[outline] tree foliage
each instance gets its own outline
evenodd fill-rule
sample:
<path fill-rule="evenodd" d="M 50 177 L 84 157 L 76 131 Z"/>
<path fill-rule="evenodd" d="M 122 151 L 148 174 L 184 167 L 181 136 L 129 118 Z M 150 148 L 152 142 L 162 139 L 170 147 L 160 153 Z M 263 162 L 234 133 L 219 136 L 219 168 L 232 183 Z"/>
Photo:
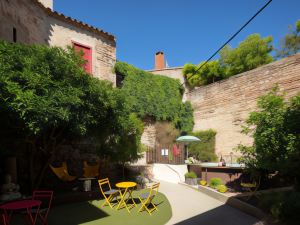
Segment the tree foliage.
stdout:
<path fill-rule="evenodd" d="M 254 69 L 265 64 L 267 64 L 273 61 L 273 59 L 270 53 L 273 49 L 272 44 L 272 37 L 270 36 L 263 38 L 258 34 L 251 34 L 235 48 L 231 48 L 230 46 L 225 46 L 220 52 L 220 64 L 225 68 L 225 72 L 227 76 L 231 76 L 237 74 Z"/>
<path fill-rule="evenodd" d="M 203 66 L 204 62 L 201 62 L 199 65 L 187 64 L 184 66 L 183 73 L 188 83 L 192 87 L 199 86 L 209 84 L 249 70 L 254 69 L 262 65 L 269 63 L 273 61 L 273 59 L 270 53 L 272 50 L 272 37 L 261 38 L 259 34 L 251 34 L 235 48 L 232 48 L 228 45 L 223 48 L 220 52 L 220 59 L 208 62 Z"/>
<path fill-rule="evenodd" d="M 216 131 L 215 131 L 211 129 L 208 130 L 192 132 L 191 135 L 198 137 L 200 140 L 200 142 L 194 143 L 189 144 L 189 154 L 199 160 L 206 162 L 212 162 L 217 160 L 217 157 L 215 153 L 215 141 Z"/>
<path fill-rule="evenodd" d="M 116 73 L 123 76 L 124 78 L 122 90 L 128 99 L 130 109 L 141 118 L 150 117 L 157 121 L 169 121 L 173 123 L 175 127 L 181 131 L 185 131 L 186 132 L 192 130 L 193 124 L 193 111 L 190 103 L 188 102 L 182 103 L 183 88 L 178 80 L 159 75 L 155 75 L 136 68 L 126 63 L 121 62 L 117 62 L 114 68 Z"/>
<path fill-rule="evenodd" d="M 27 145 L 31 167 L 31 177 L 32 185 L 40 183 L 43 172 L 56 154 L 59 145 L 69 143 L 85 138 L 89 138 L 101 143 L 99 151 L 102 155 L 109 149 L 108 154 L 116 156 L 122 155 L 123 159 L 130 160 L 137 157 L 140 143 L 140 139 L 143 129 L 142 122 L 129 109 L 126 97 L 119 89 L 114 89 L 110 83 L 93 78 L 83 70 L 81 66 L 85 62 L 71 48 L 66 50 L 57 47 L 35 46 L 30 46 L 0 42 L 0 109 L 1 121 L 0 134 L 3 135 L 0 141 L 0 150 L 11 149 L 17 139 L 23 145 Z M 44 160 L 42 168 L 33 168 L 42 164 L 34 163 L 36 158 Z M 35 175 L 34 171 L 42 172 Z"/>
<path fill-rule="evenodd" d="M 284 94 L 279 93 L 276 86 L 270 93 L 258 99 L 258 111 L 252 112 L 246 122 L 248 124 L 244 127 L 243 132 L 254 137 L 254 143 L 252 147 L 239 145 L 239 150 L 243 153 L 242 162 L 244 162 L 248 168 L 252 168 L 269 172 L 274 172 L 276 171 L 283 175 L 294 177 L 299 181 L 300 175 L 299 171 L 300 171 L 299 163 L 300 157 L 300 94 L 297 95 L 289 99 L 289 101 L 285 101 Z"/>
<path fill-rule="evenodd" d="M 286 57 L 290 55 L 295 54 L 300 51 L 300 20 L 297 20 L 294 28 L 291 26 L 289 26 L 289 33 L 281 40 L 280 47 L 276 52 L 276 56 L 277 58 L 281 58 Z"/>

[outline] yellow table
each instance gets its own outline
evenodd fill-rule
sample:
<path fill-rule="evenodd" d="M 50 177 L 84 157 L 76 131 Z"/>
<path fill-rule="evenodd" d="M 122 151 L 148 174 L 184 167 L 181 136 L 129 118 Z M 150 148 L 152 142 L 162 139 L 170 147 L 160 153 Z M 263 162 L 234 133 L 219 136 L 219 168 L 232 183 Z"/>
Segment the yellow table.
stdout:
<path fill-rule="evenodd" d="M 121 183 L 117 183 L 116 186 L 117 187 L 120 189 L 120 195 L 121 199 L 117 207 L 117 209 L 120 209 L 120 207 L 125 206 L 125 207 L 130 214 L 130 208 L 129 210 L 128 206 L 136 206 L 136 204 L 132 196 L 132 194 L 133 188 L 138 184 L 134 182 L 119 182 Z M 127 204 L 128 200 L 132 200 L 132 204 Z M 126 200 L 126 195 L 128 192 L 128 197 Z"/>

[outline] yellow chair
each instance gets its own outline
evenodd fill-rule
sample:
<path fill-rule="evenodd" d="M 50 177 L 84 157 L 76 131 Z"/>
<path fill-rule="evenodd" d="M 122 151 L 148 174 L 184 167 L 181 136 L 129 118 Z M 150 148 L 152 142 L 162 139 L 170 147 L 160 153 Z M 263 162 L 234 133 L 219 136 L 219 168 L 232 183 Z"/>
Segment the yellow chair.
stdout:
<path fill-rule="evenodd" d="M 258 189 L 260 186 L 261 177 L 260 175 L 257 179 L 257 181 L 253 181 L 252 183 L 241 182 L 241 187 L 247 191 L 249 192 L 248 198 L 245 200 L 249 200 L 251 197 L 255 197 L 258 198 L 257 193 L 256 193 Z"/>
<path fill-rule="evenodd" d="M 111 204 L 114 199 L 116 199 L 117 203 L 116 204 L 120 203 L 119 202 L 118 198 L 117 198 L 119 194 L 119 191 L 115 189 L 112 189 L 108 178 L 103 178 L 105 179 L 98 180 L 99 187 L 102 194 L 105 200 L 101 207 L 105 206 L 107 204 L 111 207 L 109 208 L 113 208 L 113 205 Z"/>
<path fill-rule="evenodd" d="M 99 175 L 99 169 L 100 165 L 99 160 L 96 165 L 90 165 L 86 162 L 88 161 L 84 161 L 84 166 L 83 170 L 84 172 L 83 177 L 88 178 L 98 177 Z"/>
<path fill-rule="evenodd" d="M 76 179 L 76 176 L 73 176 L 69 175 L 66 162 L 63 162 L 61 167 L 53 167 L 50 163 L 49 165 L 52 170 L 58 178 L 64 181 L 72 181 Z"/>
<path fill-rule="evenodd" d="M 139 199 L 142 204 L 141 209 L 140 207 L 139 212 L 145 210 L 151 215 L 153 214 L 151 214 L 154 210 L 158 210 L 158 209 L 154 203 L 152 202 L 156 195 L 158 191 L 160 183 L 156 183 L 149 188 L 143 190 L 148 190 L 148 191 L 139 195 Z"/>

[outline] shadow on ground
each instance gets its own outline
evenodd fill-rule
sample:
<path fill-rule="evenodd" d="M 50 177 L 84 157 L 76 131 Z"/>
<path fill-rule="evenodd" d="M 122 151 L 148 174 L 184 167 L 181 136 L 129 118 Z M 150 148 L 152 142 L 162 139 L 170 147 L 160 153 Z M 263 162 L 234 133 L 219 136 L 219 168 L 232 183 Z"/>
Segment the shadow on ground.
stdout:
<path fill-rule="evenodd" d="M 259 220 L 231 207 L 226 205 L 223 205 L 206 212 L 177 223 L 175 224 L 178 225 L 196 225 L 200 224 L 207 225 L 221 225 L 219 224 L 226 225 L 260 225 Z"/>
<path fill-rule="evenodd" d="M 109 214 L 108 214 L 99 208 L 88 202 L 82 202 L 80 203 L 70 204 L 66 207 L 65 205 L 59 206 L 56 207 L 51 210 L 51 215 L 49 218 L 49 225 L 54 224 L 75 225 L 82 224 L 96 220 L 102 219 L 103 218 L 109 216 Z"/>

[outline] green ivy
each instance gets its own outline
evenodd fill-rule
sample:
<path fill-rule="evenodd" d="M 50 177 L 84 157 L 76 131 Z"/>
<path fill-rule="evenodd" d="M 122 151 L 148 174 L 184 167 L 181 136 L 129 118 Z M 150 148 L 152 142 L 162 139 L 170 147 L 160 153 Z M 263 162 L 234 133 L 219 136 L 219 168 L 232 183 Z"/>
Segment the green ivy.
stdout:
<path fill-rule="evenodd" d="M 198 137 L 201 141 L 196 143 L 191 143 L 189 146 L 189 154 L 199 160 L 212 162 L 217 160 L 217 156 L 215 154 L 215 141 L 216 131 L 209 129 L 210 130 L 199 131 L 191 133 L 191 135 Z"/>
<path fill-rule="evenodd" d="M 117 62 L 114 68 L 116 73 L 124 77 L 123 85 L 121 90 L 124 92 L 128 99 L 129 105 L 132 111 L 136 113 L 141 118 L 150 117 L 157 121 L 169 121 L 173 123 L 177 129 L 183 132 L 187 132 L 192 130 L 194 122 L 193 121 L 193 112 L 191 104 L 188 102 L 182 103 L 182 97 L 184 90 L 182 86 L 178 80 L 159 75 L 154 75 L 148 72 L 138 69 L 133 66 L 123 62 Z"/>

